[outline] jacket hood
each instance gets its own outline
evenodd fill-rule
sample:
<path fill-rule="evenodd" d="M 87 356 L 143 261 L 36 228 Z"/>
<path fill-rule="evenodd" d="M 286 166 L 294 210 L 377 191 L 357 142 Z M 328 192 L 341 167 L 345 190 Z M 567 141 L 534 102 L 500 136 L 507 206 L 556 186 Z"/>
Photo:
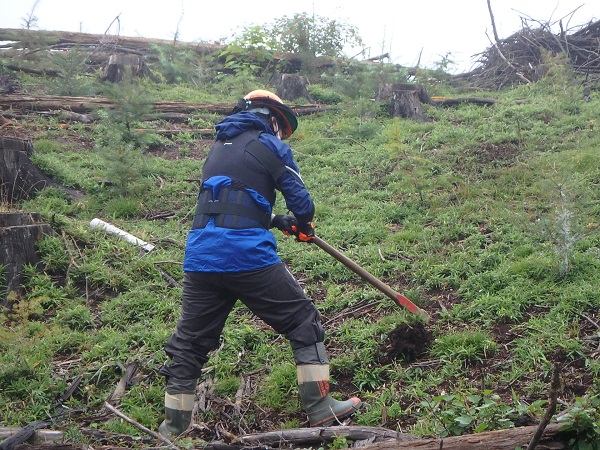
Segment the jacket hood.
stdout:
<path fill-rule="evenodd" d="M 218 123 L 215 127 L 217 133 L 216 138 L 218 140 L 225 140 L 230 139 L 248 130 L 260 130 L 269 134 L 274 135 L 274 134 L 270 127 L 254 113 L 247 111 L 243 111 L 226 117 Z"/>

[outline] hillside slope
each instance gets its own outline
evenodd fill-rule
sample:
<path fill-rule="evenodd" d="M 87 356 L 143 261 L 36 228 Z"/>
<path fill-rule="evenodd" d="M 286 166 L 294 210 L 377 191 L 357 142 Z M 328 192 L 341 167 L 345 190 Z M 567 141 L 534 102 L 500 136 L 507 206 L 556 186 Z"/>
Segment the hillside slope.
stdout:
<path fill-rule="evenodd" d="M 501 100 L 489 106 L 464 103 L 449 107 L 424 106 L 431 122 L 421 123 L 386 116 L 384 102 L 372 100 L 384 71 L 356 68 L 335 74 L 321 74 L 311 93 L 328 106 L 328 110 L 300 118 L 300 126 L 290 142 L 317 207 L 316 233 L 429 313 L 433 320 L 422 329 L 416 317 L 386 298 L 320 249 L 277 234 L 281 256 L 322 312 L 336 393 L 359 395 L 369 406 L 354 418 L 353 424 L 440 438 L 538 424 L 554 401 L 553 421 L 562 420 L 576 428 L 580 442 L 597 442 L 599 391 L 600 300 L 597 291 L 600 262 L 600 163 L 598 128 L 599 86 L 586 85 L 565 66 L 557 63 L 542 81 L 508 90 L 476 94 Z M 13 427 L 54 417 L 48 428 L 62 430 L 67 441 L 112 446 L 130 436 L 127 447 L 150 446 L 144 433 L 104 408 L 106 400 L 141 425 L 155 431 L 162 416 L 163 381 L 156 373 L 165 360 L 163 346 L 176 325 L 180 304 L 183 246 L 193 215 L 198 179 L 213 138 L 194 130 L 208 130 L 223 116 L 193 110 L 185 127 L 162 119 L 146 120 L 154 100 L 232 104 L 250 89 L 269 86 L 265 78 L 208 78 L 203 85 L 143 82 L 94 88 L 120 105 L 114 110 L 99 110 L 93 123 L 80 123 L 61 116 L 3 110 L 2 137 L 30 138 L 35 150 L 31 160 L 58 183 L 85 193 L 83 199 L 69 199 L 60 189 L 46 189 L 32 199 L 4 207 L 40 213 L 56 233 L 39 244 L 41 268 L 28 267 L 22 293 L 9 295 L 10 307 L 2 311 L 0 335 L 0 426 Z M 236 307 L 198 387 L 197 425 L 178 445 L 199 446 L 252 433 L 308 426 L 299 404 L 292 356 L 286 341 L 240 306 Z M 156 246 L 150 253 L 88 225 L 94 217 L 105 220 Z M 35 75 L 13 75 L 21 93 L 51 93 L 57 80 Z M 425 83 L 433 94 L 457 94 L 428 73 L 405 81 Z M 551 389 L 552 373 L 561 383 Z M 92 86 L 87 75 L 80 86 Z M 286 212 L 280 198 L 277 212 Z"/>

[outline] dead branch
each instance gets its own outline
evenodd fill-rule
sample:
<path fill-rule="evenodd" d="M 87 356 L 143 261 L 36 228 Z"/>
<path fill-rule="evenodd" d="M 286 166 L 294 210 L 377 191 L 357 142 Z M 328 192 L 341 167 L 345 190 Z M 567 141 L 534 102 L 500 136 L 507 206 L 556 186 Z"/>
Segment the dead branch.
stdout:
<path fill-rule="evenodd" d="M 107 402 L 105 402 L 104 407 L 122 419 L 144 432 L 166 444 L 170 448 L 174 450 L 179 450 L 179 448 L 173 444 L 170 440 L 159 434 L 145 427 L 127 416 L 111 405 Z"/>
<path fill-rule="evenodd" d="M 123 397 L 125 393 L 128 386 L 132 384 L 133 380 L 138 369 L 138 364 L 135 362 L 129 362 L 126 367 L 122 376 L 113 393 L 106 401 L 106 402 L 111 404 Z"/>
<path fill-rule="evenodd" d="M 487 0 L 487 3 L 491 21 L 494 36 L 496 44 L 498 44 L 500 40 L 498 35 L 494 17 L 491 5 L 491 1 Z"/>
<path fill-rule="evenodd" d="M 380 55 L 378 55 L 367 59 L 364 61 L 379 61 L 385 58 L 390 58 L 390 57 L 389 53 L 385 53 Z"/>
<path fill-rule="evenodd" d="M 503 39 L 490 39 L 491 46 L 476 56 L 478 65 L 472 72 L 455 76 L 455 80 L 465 80 L 478 89 L 498 89 L 504 86 L 510 86 L 537 80 L 544 76 L 547 70 L 545 53 L 552 58 L 564 53 L 574 72 L 591 77 L 600 75 L 600 49 L 598 45 L 600 38 L 600 21 L 569 29 L 563 26 L 563 21 L 569 23 L 569 18 L 560 18 L 560 33 L 554 34 L 551 30 L 554 23 L 543 22 L 531 19 L 522 18 L 522 29 L 508 37 Z M 534 28 L 528 25 L 534 23 Z"/>
<path fill-rule="evenodd" d="M 172 287 L 177 289 L 181 288 L 181 285 L 172 277 L 165 271 L 163 269 L 157 268 L 158 271 L 161 275 L 164 280 L 167 281 L 168 285 Z"/>
<path fill-rule="evenodd" d="M 542 437 L 546 428 L 550 422 L 556 411 L 558 393 L 560 386 L 560 374 L 562 365 L 555 362 L 553 368 L 552 379 L 549 394 L 549 403 L 545 414 L 534 435 L 528 445 L 527 450 L 534 450 Z"/>

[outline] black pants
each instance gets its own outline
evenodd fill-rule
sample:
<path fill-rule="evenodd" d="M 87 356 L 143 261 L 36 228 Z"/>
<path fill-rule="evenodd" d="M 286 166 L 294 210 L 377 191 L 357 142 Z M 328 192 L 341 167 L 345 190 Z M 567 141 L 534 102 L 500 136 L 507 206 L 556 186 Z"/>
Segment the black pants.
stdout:
<path fill-rule="evenodd" d="M 182 310 L 176 330 L 167 343 L 165 349 L 172 361 L 160 369 L 160 375 L 185 380 L 200 378 L 202 366 L 208 361 L 209 352 L 218 347 L 221 334 L 227 318 L 238 298 L 257 316 L 279 333 L 285 335 L 290 341 L 293 348 L 300 348 L 323 341 L 324 336 L 319 314 L 314 304 L 306 295 L 283 262 L 254 271 L 233 273 L 218 273 L 188 272 L 184 273 Z"/>

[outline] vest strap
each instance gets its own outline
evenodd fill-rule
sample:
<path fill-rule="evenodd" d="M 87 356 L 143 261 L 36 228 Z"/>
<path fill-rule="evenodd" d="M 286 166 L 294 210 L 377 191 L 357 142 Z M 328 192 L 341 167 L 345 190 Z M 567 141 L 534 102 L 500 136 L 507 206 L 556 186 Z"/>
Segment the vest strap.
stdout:
<path fill-rule="evenodd" d="M 256 221 L 262 228 L 270 229 L 271 218 L 270 214 L 261 210 L 258 206 L 251 206 L 242 203 L 245 197 L 249 198 L 254 202 L 250 195 L 242 189 L 238 189 L 229 187 L 222 187 L 219 192 L 219 199 L 213 200 L 211 189 L 203 189 L 200 193 L 194 219 L 193 228 L 203 228 L 211 217 L 215 217 L 215 225 L 221 227 L 234 228 L 238 228 L 238 219 L 242 217 Z M 231 224 L 225 225 L 225 216 L 234 216 L 234 220 Z M 235 202 L 226 201 L 230 196 L 231 193 L 235 194 Z"/>
<path fill-rule="evenodd" d="M 271 175 L 276 184 L 282 174 L 287 172 L 287 168 L 279 158 L 261 143 L 257 140 L 252 140 L 247 147 L 246 151 L 256 158 Z"/>

